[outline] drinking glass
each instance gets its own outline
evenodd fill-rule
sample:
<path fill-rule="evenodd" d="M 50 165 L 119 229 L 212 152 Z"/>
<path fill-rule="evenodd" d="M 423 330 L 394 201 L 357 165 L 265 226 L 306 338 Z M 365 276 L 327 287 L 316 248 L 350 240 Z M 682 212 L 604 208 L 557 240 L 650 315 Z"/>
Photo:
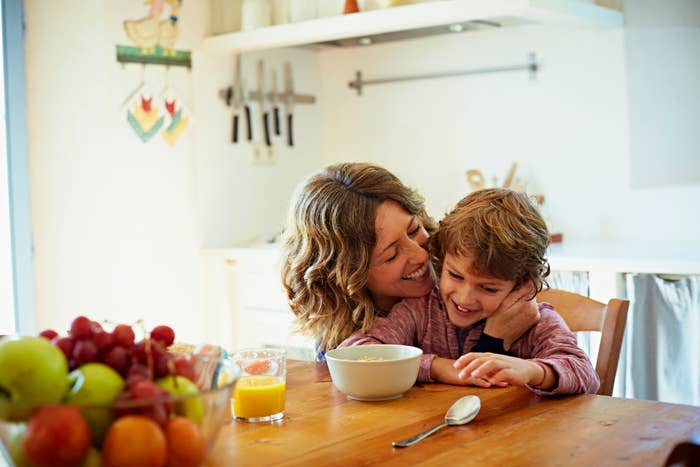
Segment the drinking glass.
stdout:
<path fill-rule="evenodd" d="M 267 348 L 263 349 L 241 349 L 232 357 L 241 372 L 234 392 L 232 404 L 234 419 L 248 422 L 267 422 L 281 419 L 284 415 L 286 386 L 286 353 L 283 349 Z"/>

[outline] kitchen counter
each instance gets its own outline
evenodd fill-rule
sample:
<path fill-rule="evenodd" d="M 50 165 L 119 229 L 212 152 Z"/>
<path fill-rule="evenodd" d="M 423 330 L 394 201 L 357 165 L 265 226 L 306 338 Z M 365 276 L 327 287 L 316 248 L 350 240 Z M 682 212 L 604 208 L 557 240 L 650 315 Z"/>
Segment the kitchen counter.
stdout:
<path fill-rule="evenodd" d="M 673 244 L 645 242 L 583 242 L 579 243 L 568 243 L 552 244 L 549 249 L 549 256 L 550 264 L 553 270 L 594 270 L 603 272 L 626 273 L 642 273 L 683 275 L 688 274 L 700 274 L 700 242 L 696 244 Z"/>
<path fill-rule="evenodd" d="M 593 271 L 621 273 L 688 274 L 700 274 L 700 244 L 671 244 L 647 242 L 600 242 L 564 242 L 551 245 L 548 252 L 548 259 L 553 270 L 580 271 Z M 247 258 L 258 256 L 273 258 L 279 258 L 280 243 L 257 243 L 226 248 L 204 250 L 205 254 L 220 256 L 227 259 Z"/>

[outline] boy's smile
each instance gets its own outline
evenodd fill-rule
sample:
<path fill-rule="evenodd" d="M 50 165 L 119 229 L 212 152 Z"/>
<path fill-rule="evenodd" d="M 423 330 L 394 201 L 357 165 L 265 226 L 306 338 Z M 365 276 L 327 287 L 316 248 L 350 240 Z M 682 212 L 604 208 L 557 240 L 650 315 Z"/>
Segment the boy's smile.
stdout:
<path fill-rule="evenodd" d="M 440 282 L 440 294 L 447 311 L 449 320 L 457 327 L 464 328 L 471 326 L 477 322 L 488 317 L 495 312 L 505 297 L 513 290 L 515 282 L 484 275 L 476 274 L 472 268 L 472 256 L 462 255 L 445 254 Z"/>

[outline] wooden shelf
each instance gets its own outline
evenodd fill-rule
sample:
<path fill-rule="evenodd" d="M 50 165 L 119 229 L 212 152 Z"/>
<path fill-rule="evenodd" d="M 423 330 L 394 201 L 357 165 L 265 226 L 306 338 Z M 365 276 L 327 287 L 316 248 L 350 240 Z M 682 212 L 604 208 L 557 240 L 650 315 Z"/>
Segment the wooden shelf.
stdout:
<path fill-rule="evenodd" d="M 353 46 L 360 45 L 359 39 L 368 37 L 374 43 L 449 32 L 449 25 L 462 24 L 465 30 L 498 27 L 509 27 L 528 24 L 553 24 L 573 26 L 618 27 L 624 25 L 624 16 L 621 12 L 578 0 L 443 0 L 318 19 L 267 27 L 249 31 L 210 36 L 203 41 L 205 51 L 212 53 L 242 52 L 295 46 L 316 45 Z"/>

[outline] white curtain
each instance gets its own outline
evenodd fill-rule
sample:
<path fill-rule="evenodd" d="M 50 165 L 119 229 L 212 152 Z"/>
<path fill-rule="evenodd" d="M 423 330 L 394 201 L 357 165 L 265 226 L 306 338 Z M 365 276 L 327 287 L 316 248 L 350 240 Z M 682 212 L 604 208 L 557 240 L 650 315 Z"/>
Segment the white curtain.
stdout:
<path fill-rule="evenodd" d="M 672 278 L 649 274 L 627 274 L 625 278 L 630 309 L 614 394 L 625 397 L 695 405 L 700 405 L 700 276 L 689 276 Z"/>

